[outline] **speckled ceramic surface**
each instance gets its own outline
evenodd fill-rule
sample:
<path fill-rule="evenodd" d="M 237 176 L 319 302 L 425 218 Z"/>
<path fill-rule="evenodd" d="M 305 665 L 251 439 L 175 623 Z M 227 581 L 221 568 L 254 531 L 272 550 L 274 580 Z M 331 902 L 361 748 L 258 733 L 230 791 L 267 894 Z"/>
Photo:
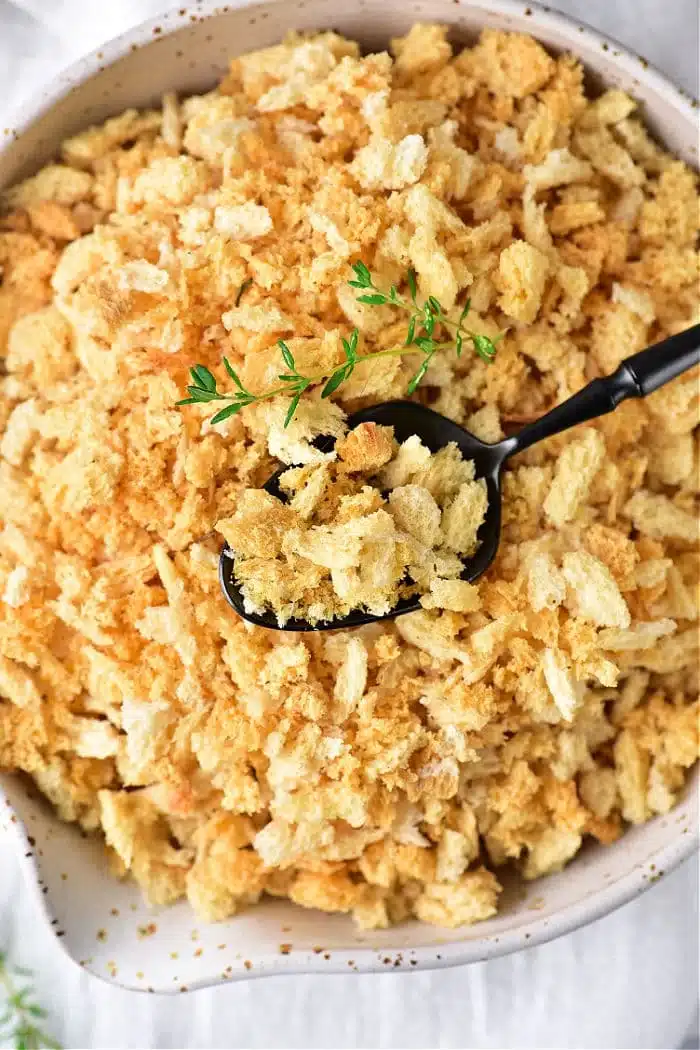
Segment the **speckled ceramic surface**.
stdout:
<path fill-rule="evenodd" d="M 273 901 L 226 922 L 208 926 L 198 924 L 187 904 L 157 912 L 147 909 L 134 885 L 119 882 L 109 873 L 101 846 L 58 822 L 44 803 L 30 797 L 24 784 L 12 777 L 0 777 L 0 820 L 9 825 L 43 913 L 70 957 L 95 975 L 130 988 L 175 992 L 243 977 L 289 972 L 346 972 L 447 966 L 496 956 L 558 936 L 599 917 L 641 892 L 696 849 L 698 822 L 697 791 L 691 790 L 674 812 L 628 832 L 618 843 L 606 848 L 590 846 L 564 872 L 532 884 L 507 886 L 498 917 L 465 930 L 441 931 L 414 923 L 370 934 L 357 932 L 348 920 Z M 64 136 L 127 107 L 152 104 L 167 90 L 189 92 L 206 89 L 224 72 L 229 56 L 276 42 L 287 29 L 334 28 L 372 48 L 385 48 L 388 38 L 406 31 L 416 20 L 435 20 L 454 25 L 455 37 L 467 41 L 484 25 L 530 32 L 554 49 L 576 51 L 597 81 L 625 88 L 643 104 L 646 119 L 668 147 L 697 164 L 697 114 L 694 103 L 636 56 L 598 34 L 544 8 L 508 0 L 421 0 L 343 0 L 274 0 L 270 3 L 223 6 L 200 2 L 143 25 L 72 67 L 0 134 L 0 186 L 12 182 L 46 161 Z"/>

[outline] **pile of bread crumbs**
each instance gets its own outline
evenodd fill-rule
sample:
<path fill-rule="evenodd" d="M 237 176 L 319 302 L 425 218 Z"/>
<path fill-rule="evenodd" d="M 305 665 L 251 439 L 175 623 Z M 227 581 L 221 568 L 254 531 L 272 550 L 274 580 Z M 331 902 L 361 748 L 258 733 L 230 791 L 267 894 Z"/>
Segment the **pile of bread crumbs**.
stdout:
<path fill-rule="evenodd" d="M 202 918 L 221 919 L 269 894 L 328 911 L 349 912 L 364 927 L 382 927 L 410 916 L 449 927 L 494 915 L 502 865 L 516 865 L 527 880 L 562 868 L 591 836 L 604 844 L 674 804 L 697 757 L 698 374 L 688 374 L 652 396 L 520 455 L 505 474 L 503 539 L 497 562 L 473 589 L 467 608 L 429 609 L 356 631 L 297 636 L 251 628 L 234 616 L 219 592 L 217 522 L 235 517 L 244 487 L 260 487 L 277 463 L 312 464 L 317 434 L 336 433 L 343 412 L 404 393 L 411 363 L 386 357 L 342 385 L 342 404 L 305 397 L 291 426 L 283 428 L 285 404 L 256 405 L 212 429 L 207 406 L 177 409 L 190 365 L 202 361 L 220 375 L 225 352 L 253 390 L 264 388 L 277 370 L 277 339 L 284 336 L 300 364 L 329 369 L 342 360 L 340 337 L 357 325 L 364 353 L 402 340 L 391 312 L 359 305 L 346 283 L 351 262 L 361 258 L 388 286 L 413 266 L 422 295 L 435 294 L 446 309 L 471 296 L 471 326 L 488 335 L 509 328 L 492 366 L 469 354 L 440 356 L 422 396 L 489 442 L 557 403 L 637 349 L 697 321 L 697 177 L 648 137 L 632 99 L 617 89 L 588 100 L 579 63 L 568 54 L 553 59 L 533 38 L 486 30 L 476 45 L 454 53 L 440 25 L 418 25 L 383 53 L 363 56 L 355 42 L 324 32 L 236 58 L 219 89 L 197 98 L 164 97 L 161 110 L 125 112 L 64 142 L 59 160 L 4 194 L 0 232 L 0 593 L 0 767 L 27 773 L 64 819 L 103 835 L 113 859 L 158 904 L 186 896 Z"/>
<path fill-rule="evenodd" d="M 233 515 L 216 523 L 233 553 L 232 574 L 241 589 L 246 612 L 262 613 L 271 608 L 280 626 L 293 618 L 316 624 L 342 618 L 358 608 L 379 617 L 387 614 L 403 599 L 420 595 L 423 607 L 468 612 L 479 607 L 477 590 L 461 579 L 465 561 L 478 547 L 477 533 L 484 520 L 487 504 L 486 483 L 476 478 L 473 460 L 465 461 L 454 442 L 432 454 L 416 435 L 398 445 L 392 428 L 369 422 L 357 425 L 335 445 L 324 461 L 286 470 L 279 477 L 279 487 L 287 503 L 264 490 L 245 489 Z"/>

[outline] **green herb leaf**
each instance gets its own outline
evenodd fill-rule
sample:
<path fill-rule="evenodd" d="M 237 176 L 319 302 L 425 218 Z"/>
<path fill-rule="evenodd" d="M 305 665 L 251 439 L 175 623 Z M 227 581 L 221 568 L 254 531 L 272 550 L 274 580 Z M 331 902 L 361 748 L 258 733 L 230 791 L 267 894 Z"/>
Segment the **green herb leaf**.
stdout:
<path fill-rule="evenodd" d="M 246 392 L 236 372 L 231 365 L 227 357 L 224 355 L 223 360 L 224 366 L 228 374 L 240 391 Z"/>
<path fill-rule="evenodd" d="M 427 301 L 430 306 L 432 311 L 436 316 L 440 316 L 442 312 L 442 308 L 440 303 L 435 296 L 429 296 Z"/>
<path fill-rule="evenodd" d="M 197 386 L 187 386 L 187 390 L 193 400 L 199 403 L 204 403 L 219 399 L 219 395 L 215 391 L 207 390 Z"/>
<path fill-rule="evenodd" d="M 212 392 L 216 390 L 216 379 L 209 369 L 202 365 L 195 365 L 190 371 L 192 377 L 196 385 L 204 389 Z"/>
<path fill-rule="evenodd" d="M 412 316 L 409 321 L 407 334 L 406 339 L 404 345 L 409 346 L 414 342 L 416 325 L 416 317 Z"/>
<path fill-rule="evenodd" d="M 384 305 L 388 298 L 382 293 L 373 293 L 357 297 L 357 301 L 369 305 Z"/>
<path fill-rule="evenodd" d="M 212 425 L 219 423 L 236 414 L 244 407 L 246 406 L 247 402 L 239 401 L 241 402 L 233 402 L 215 414 L 210 421 Z"/>
<path fill-rule="evenodd" d="M 427 313 L 423 319 L 422 326 L 425 331 L 428 337 L 432 337 L 434 331 L 435 323 L 435 319 L 432 313 Z"/>
<path fill-rule="evenodd" d="M 284 373 L 286 374 L 279 374 L 277 378 L 282 381 L 286 382 L 290 382 L 295 384 L 299 382 L 299 377 L 295 374 Z"/>
<path fill-rule="evenodd" d="M 457 357 L 461 357 L 463 345 L 463 338 L 462 333 L 458 331 L 456 335 L 455 342 L 456 351 Z"/>
<path fill-rule="evenodd" d="M 235 306 L 238 307 L 244 295 L 248 289 L 253 283 L 253 278 L 249 278 L 244 280 L 238 290 L 235 301 Z"/>
<path fill-rule="evenodd" d="M 348 366 L 345 366 L 333 373 L 324 386 L 322 391 L 321 396 L 324 399 L 328 398 L 346 379 L 349 373 Z"/>
<path fill-rule="evenodd" d="M 408 393 L 413 394 L 428 370 L 430 359 L 430 356 L 425 358 L 414 375 L 411 379 L 408 385 Z"/>
<path fill-rule="evenodd" d="M 59 1045 L 38 1026 L 39 1020 L 47 1015 L 40 1005 L 33 1001 L 33 992 L 30 986 L 18 988 L 15 982 L 15 975 L 28 979 L 33 975 L 26 969 L 12 971 L 8 968 L 5 955 L 0 954 L 0 995 L 4 993 L 5 999 L 4 1008 L 0 1021 L 1 1037 L 3 1045 L 11 1045 L 17 1050 L 42 1050 L 60 1050 Z"/>
<path fill-rule="evenodd" d="M 349 340 L 342 338 L 342 343 L 347 362 L 354 362 L 356 358 L 356 354 L 359 334 L 358 328 L 354 328 L 351 334 Z"/>
<path fill-rule="evenodd" d="M 414 340 L 416 346 L 420 348 L 425 354 L 432 354 L 436 348 L 436 344 L 433 339 L 424 337 L 419 337 Z"/>
<path fill-rule="evenodd" d="M 411 268 L 408 270 L 407 277 L 407 281 L 411 297 L 415 304 L 417 292 L 417 283 L 415 270 Z"/>
<path fill-rule="evenodd" d="M 185 405 L 196 404 L 198 399 L 191 397 L 187 397 L 189 398 L 182 399 L 176 402 L 176 407 L 180 407 Z"/>
<path fill-rule="evenodd" d="M 496 348 L 492 340 L 486 336 L 478 334 L 473 334 L 472 339 L 477 354 L 485 361 L 490 362 L 493 360 L 496 354 Z"/>
<path fill-rule="evenodd" d="M 284 422 L 284 429 L 288 426 L 292 419 L 297 409 L 303 390 L 297 393 L 292 399 Z"/>
<path fill-rule="evenodd" d="M 296 371 L 296 366 L 294 358 L 286 343 L 280 338 L 278 342 L 283 358 L 288 367 Z"/>
<path fill-rule="evenodd" d="M 471 306 L 471 299 L 468 297 L 460 315 L 459 322 L 460 326 L 469 313 Z"/>
<path fill-rule="evenodd" d="M 372 287 L 372 281 L 371 274 L 367 266 L 361 262 L 357 262 L 352 265 L 352 269 L 357 279 L 353 282 L 349 282 L 352 286 L 366 288 Z"/>

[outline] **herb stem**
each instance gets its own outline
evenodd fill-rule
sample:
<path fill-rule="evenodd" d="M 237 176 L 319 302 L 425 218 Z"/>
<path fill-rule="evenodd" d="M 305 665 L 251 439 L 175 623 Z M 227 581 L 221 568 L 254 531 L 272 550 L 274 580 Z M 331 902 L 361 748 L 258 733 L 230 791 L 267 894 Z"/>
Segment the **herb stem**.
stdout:
<path fill-rule="evenodd" d="M 417 275 L 411 268 L 406 275 L 410 296 L 410 302 L 398 293 L 396 285 L 392 285 L 388 292 L 383 291 L 375 284 L 370 271 L 364 263 L 358 262 L 352 265 L 354 279 L 348 282 L 351 287 L 362 291 L 356 301 L 368 306 L 388 306 L 402 310 L 410 316 L 404 345 L 370 354 L 358 354 L 359 329 L 355 328 L 348 338 L 341 338 L 345 360 L 332 368 L 307 375 L 300 373 L 291 350 L 284 340 L 277 339 L 286 371 L 278 375 L 281 384 L 261 393 L 255 393 L 247 389 L 227 358 L 223 359 L 224 366 L 236 389 L 229 395 L 218 390 L 216 377 L 202 364 L 190 368 L 191 384 L 187 387 L 188 397 L 177 403 L 183 405 L 219 401 L 228 403 L 211 418 L 212 425 L 224 421 L 249 405 L 282 396 L 290 399 L 284 426 L 288 425 L 295 413 L 301 398 L 308 389 L 324 381 L 321 398 L 330 397 L 352 374 L 357 365 L 385 358 L 419 354 L 423 358 L 408 384 L 407 393 L 412 394 L 425 376 L 436 352 L 454 348 L 459 358 L 466 342 L 471 342 L 478 356 L 487 363 L 493 360 L 499 336 L 493 339 L 465 327 L 463 323 L 470 310 L 470 299 L 465 302 L 457 321 L 448 317 L 438 299 L 431 295 L 420 305 L 417 296 Z M 434 335 L 441 328 L 454 333 L 454 338 L 440 342 Z M 250 279 L 241 286 L 236 301 L 237 305 L 250 283 Z"/>
<path fill-rule="evenodd" d="M 401 347 L 369 354 L 357 355 L 355 359 L 356 364 L 375 361 L 382 358 L 420 354 L 424 353 L 417 346 Z M 254 395 L 255 402 L 269 400 L 282 395 L 288 396 L 290 392 L 287 385 L 284 384 Z M 333 372 L 335 368 L 330 368 L 304 376 L 304 378 L 308 386 L 318 385 Z M 231 402 L 237 400 L 237 394 L 226 395 L 220 394 L 210 400 L 227 401 Z M 440 344 L 441 349 L 455 346 L 454 341 Z"/>
<path fill-rule="evenodd" d="M 31 1000 L 31 991 L 28 987 L 20 988 L 16 985 L 3 953 L 0 953 L 0 987 L 4 993 L 4 1003 L 0 1004 L 0 1012 L 5 1011 L 0 1019 L 0 1039 L 12 1038 L 15 1050 L 60 1050 L 58 1044 L 38 1027 L 37 1020 L 45 1016 L 45 1011 Z M 17 973 L 30 978 L 31 973 L 17 969 Z"/>
<path fill-rule="evenodd" d="M 411 319 L 419 323 L 425 314 L 416 301 L 410 302 L 393 293 L 387 297 L 387 305 L 396 307 L 403 310 L 409 314 Z M 464 326 L 461 319 L 457 321 L 451 319 L 441 311 L 436 318 L 436 322 L 445 327 L 463 335 L 470 339 L 478 337 L 478 333 Z M 455 341 L 440 343 L 440 349 L 449 349 L 455 345 Z M 364 358 L 358 356 L 357 361 L 368 359 L 366 354 Z M 379 292 L 375 285 L 368 286 L 373 290 Z M 382 356 L 382 353 L 368 356 L 377 357 Z"/>

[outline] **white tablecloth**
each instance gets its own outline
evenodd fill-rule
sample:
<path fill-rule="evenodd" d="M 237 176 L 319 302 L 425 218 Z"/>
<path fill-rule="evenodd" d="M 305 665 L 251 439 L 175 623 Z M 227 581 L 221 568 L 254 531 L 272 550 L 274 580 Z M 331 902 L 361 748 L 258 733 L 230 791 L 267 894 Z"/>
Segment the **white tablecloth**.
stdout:
<path fill-rule="evenodd" d="M 443 972 L 400 975 L 271 978 L 169 999 L 115 990 L 68 964 L 50 935 L 38 921 L 7 842 L 0 841 L 0 949 L 7 949 L 17 962 L 35 969 L 38 994 L 50 1011 L 49 1026 L 66 1048 L 100 1048 L 341 1048 L 571 1048 L 611 1050 L 646 1048 L 696 1047 L 698 984 L 698 868 L 695 860 L 661 882 L 640 899 L 593 925 L 548 945 L 504 959 Z M 153 0 L 0 0 L 0 127 L 6 111 L 72 59 L 169 4 Z M 697 0 L 559 0 L 552 5 L 606 30 L 668 72 L 676 82 L 697 95 Z"/>

